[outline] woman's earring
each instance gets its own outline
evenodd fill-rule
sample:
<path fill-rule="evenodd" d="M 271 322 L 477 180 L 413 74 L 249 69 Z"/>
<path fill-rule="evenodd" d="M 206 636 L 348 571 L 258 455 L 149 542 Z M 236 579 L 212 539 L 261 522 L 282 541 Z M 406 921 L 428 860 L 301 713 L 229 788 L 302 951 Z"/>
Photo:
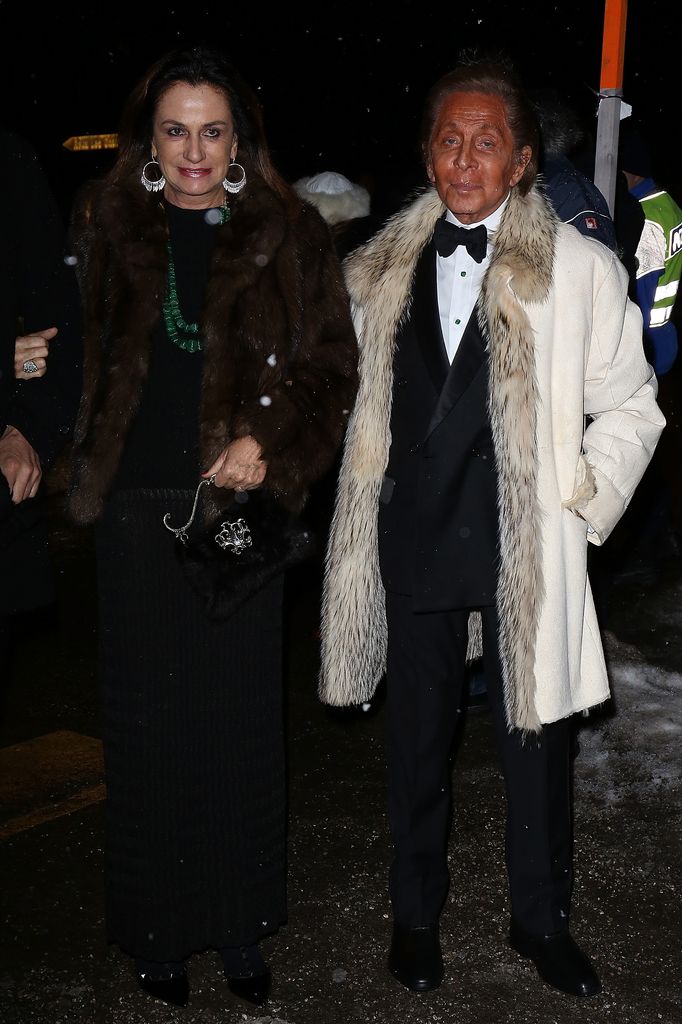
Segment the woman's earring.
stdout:
<path fill-rule="evenodd" d="M 156 193 L 162 190 L 166 184 L 166 180 L 163 174 L 157 179 L 153 180 L 149 179 L 146 174 L 147 168 L 154 166 L 160 169 L 160 163 L 153 158 L 145 164 L 142 170 L 141 177 L 141 182 L 147 191 Z"/>
<path fill-rule="evenodd" d="M 241 173 L 241 177 L 236 181 L 232 181 L 226 176 L 223 180 L 222 184 L 224 189 L 230 193 L 237 193 L 241 191 L 246 183 L 246 175 L 245 170 L 242 165 L 232 160 L 228 169 L 228 175 L 233 168 L 237 168 Z"/>

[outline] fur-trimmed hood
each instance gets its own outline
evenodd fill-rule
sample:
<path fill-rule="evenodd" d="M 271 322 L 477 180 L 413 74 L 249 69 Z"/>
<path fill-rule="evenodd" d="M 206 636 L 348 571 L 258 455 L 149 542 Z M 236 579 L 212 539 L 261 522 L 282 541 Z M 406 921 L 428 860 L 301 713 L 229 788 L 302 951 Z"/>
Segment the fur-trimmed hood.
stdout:
<path fill-rule="evenodd" d="M 604 701 L 608 688 L 596 621 L 582 624 L 587 583 L 584 565 L 587 525 L 567 510 L 578 508 L 595 527 L 593 540 L 600 544 L 623 511 L 635 482 L 620 480 L 622 437 L 613 436 L 606 457 L 597 439 L 593 460 L 583 456 L 583 447 L 592 454 L 583 418 L 593 401 L 601 430 L 618 435 L 630 414 L 608 412 L 624 397 L 644 411 L 633 420 L 649 422 L 647 441 L 639 446 L 637 472 L 643 472 L 662 427 L 650 381 L 652 374 L 641 353 L 623 269 L 610 251 L 561 223 L 538 189 L 524 197 L 514 188 L 493 238 L 492 254 L 476 309 L 489 354 L 489 413 L 496 457 L 500 532 L 500 567 L 497 597 L 500 626 L 500 648 L 508 723 L 525 731 L 537 731 L 542 723 Z M 360 345 L 360 387 L 347 434 L 325 571 L 322 616 L 321 700 L 334 705 L 369 701 L 385 670 L 387 641 L 384 592 L 379 569 L 377 536 L 378 498 L 389 454 L 394 345 L 398 328 L 409 312 L 416 263 L 446 208 L 430 186 L 388 221 L 382 230 L 346 260 L 345 268 Z M 470 618 L 470 657 L 480 652 L 480 615 Z M 594 314 L 572 321 L 569 314 L 573 300 Z M 557 259 L 561 251 L 562 279 L 574 274 L 574 281 L 557 291 Z M 549 624 L 545 619 L 563 604 L 564 621 Z M 598 345 L 592 344 L 592 320 L 600 321 Z M 614 393 L 606 377 L 623 375 Z M 614 351 L 607 368 L 601 364 L 610 345 Z M 566 673 L 556 680 L 562 658 Z M 602 490 L 597 501 L 597 476 Z"/>
<path fill-rule="evenodd" d="M 318 212 L 294 200 L 288 205 L 247 165 L 247 187 L 231 200 L 231 219 L 217 229 L 202 320 L 203 370 L 200 418 L 201 464 L 208 466 L 230 440 L 251 433 L 259 442 L 269 466 L 265 484 L 293 509 L 304 503 L 309 485 L 327 469 L 342 438 L 355 391 L 357 350 L 347 295 L 329 232 Z M 71 234 L 85 313 L 84 391 L 75 438 L 73 483 L 69 498 L 69 510 L 79 522 L 91 522 L 99 516 L 104 498 L 113 484 L 125 440 L 139 404 L 142 386 L 149 368 L 152 332 L 159 321 L 166 287 L 168 226 L 161 197 L 148 194 L 136 183 L 114 187 L 98 182 L 86 187 L 75 203 Z M 215 493 L 216 501 L 229 500 L 229 493 Z"/>

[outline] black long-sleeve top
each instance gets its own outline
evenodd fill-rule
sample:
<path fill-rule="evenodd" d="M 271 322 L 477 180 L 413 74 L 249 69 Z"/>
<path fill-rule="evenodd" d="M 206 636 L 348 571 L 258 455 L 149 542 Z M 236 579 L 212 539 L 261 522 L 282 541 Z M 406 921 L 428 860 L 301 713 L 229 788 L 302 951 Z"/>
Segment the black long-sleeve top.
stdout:
<path fill-rule="evenodd" d="M 129 433 L 115 485 L 119 489 L 142 488 L 194 488 L 204 467 L 199 464 L 199 409 L 203 356 L 201 350 L 193 353 L 182 350 L 169 339 L 162 316 L 153 333 L 149 373 L 144 384 L 140 406 Z M 206 218 L 206 211 L 182 209 L 169 203 L 165 203 L 176 275 L 176 284 L 180 308 L 184 321 L 201 323 L 204 295 L 215 236 L 215 221 Z"/>

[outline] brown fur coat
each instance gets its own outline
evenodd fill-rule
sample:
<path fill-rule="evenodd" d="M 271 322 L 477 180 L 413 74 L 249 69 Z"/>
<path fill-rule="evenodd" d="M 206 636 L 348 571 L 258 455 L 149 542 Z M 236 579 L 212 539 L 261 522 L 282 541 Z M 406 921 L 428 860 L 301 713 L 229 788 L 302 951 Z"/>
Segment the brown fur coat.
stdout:
<path fill-rule="evenodd" d="M 200 417 L 201 463 L 207 468 L 230 440 L 250 434 L 260 443 L 268 468 L 265 485 L 290 508 L 299 511 L 306 499 L 309 485 L 326 472 L 340 444 L 356 391 L 357 349 L 347 294 L 327 226 L 311 206 L 290 209 L 252 169 L 247 168 L 247 186 L 230 200 L 232 218 L 219 228 L 209 276 L 202 328 L 204 359 Z M 70 235 L 82 294 L 85 327 L 84 386 L 74 444 L 73 477 L 68 503 L 72 516 L 81 523 L 92 523 L 101 513 L 103 500 L 112 486 L 130 425 L 134 418 L 149 365 L 151 332 L 161 316 L 167 273 L 167 228 L 162 201 L 136 183 L 117 187 L 94 183 L 86 186 L 75 205 Z M 218 500 L 227 502 L 232 492 L 222 491 Z"/>

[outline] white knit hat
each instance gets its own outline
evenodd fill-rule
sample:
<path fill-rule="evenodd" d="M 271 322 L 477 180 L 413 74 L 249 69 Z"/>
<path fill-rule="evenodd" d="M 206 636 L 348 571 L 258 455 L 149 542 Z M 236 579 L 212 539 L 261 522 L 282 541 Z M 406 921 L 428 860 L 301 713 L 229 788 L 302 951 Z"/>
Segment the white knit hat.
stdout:
<path fill-rule="evenodd" d="M 316 206 L 325 220 L 331 225 L 360 217 L 368 216 L 370 212 L 370 194 L 363 186 L 353 183 L 339 172 L 325 171 L 313 176 L 302 178 L 295 182 L 293 187 L 302 199 Z"/>

